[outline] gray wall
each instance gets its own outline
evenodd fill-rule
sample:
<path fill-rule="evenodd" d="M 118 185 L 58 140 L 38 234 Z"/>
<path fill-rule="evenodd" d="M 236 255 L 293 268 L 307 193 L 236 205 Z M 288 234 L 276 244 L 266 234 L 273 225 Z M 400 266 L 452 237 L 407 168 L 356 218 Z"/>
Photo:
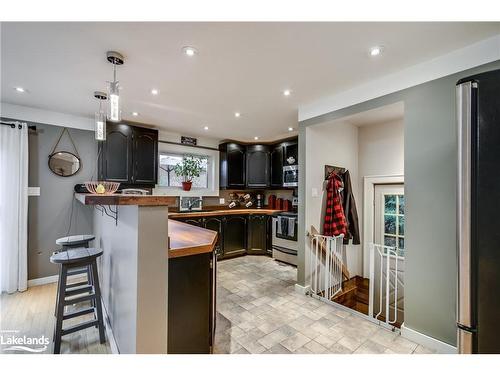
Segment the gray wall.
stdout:
<path fill-rule="evenodd" d="M 60 177 L 51 172 L 48 167 L 48 157 L 58 138 L 60 133 L 63 128 L 44 124 L 33 124 L 37 126 L 37 133 L 30 132 L 29 139 L 29 186 L 39 186 L 41 195 L 29 197 L 28 210 L 28 279 L 34 279 L 57 274 L 57 268 L 49 262 L 49 257 L 56 248 L 55 240 L 68 234 L 71 209 L 73 204 L 73 218 L 70 234 L 79 234 L 92 233 L 92 209 L 75 202 L 73 198 L 73 189 L 74 185 L 90 179 L 91 175 L 96 173 L 95 169 L 97 154 L 97 143 L 94 139 L 94 132 L 75 129 L 68 129 L 75 143 L 82 162 L 82 167 L 78 173 L 71 177 Z M 75 152 L 67 136 L 64 135 L 57 149 Z"/>
<path fill-rule="evenodd" d="M 473 74 L 500 68 L 500 60 L 493 63 L 465 71 L 359 104 L 323 115 L 300 123 L 299 142 L 301 176 L 305 176 L 305 147 L 306 127 L 400 101 L 404 101 L 405 113 L 405 155 L 405 191 L 407 208 L 406 220 L 405 326 L 414 330 L 452 345 L 456 345 L 456 280 L 457 276 L 456 247 L 456 176 L 457 154 L 455 110 L 455 84 L 459 79 Z M 299 257 L 298 283 L 305 286 L 304 267 L 304 253 L 305 243 L 302 239 L 300 243 Z M 299 219 L 304 224 L 305 210 L 305 181 L 301 180 L 299 190 L 299 198 L 302 203 L 300 208 Z"/>

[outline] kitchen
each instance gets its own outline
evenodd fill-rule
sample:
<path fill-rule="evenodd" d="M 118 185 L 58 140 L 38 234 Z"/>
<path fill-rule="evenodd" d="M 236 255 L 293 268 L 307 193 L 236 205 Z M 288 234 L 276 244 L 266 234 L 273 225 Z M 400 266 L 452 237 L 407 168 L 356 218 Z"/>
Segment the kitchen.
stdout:
<path fill-rule="evenodd" d="M 431 207 L 425 205 L 415 182 L 421 156 L 411 135 L 429 144 L 436 139 L 418 132 L 417 122 L 438 99 L 420 106 L 416 99 L 446 97 L 444 120 L 435 127 L 445 133 L 448 147 L 453 148 L 453 86 L 460 78 L 498 67 L 497 58 L 469 64 L 435 78 L 432 68 L 421 69 L 421 56 L 416 52 L 396 65 L 401 70 L 411 61 L 415 70 L 429 73 L 419 90 L 401 84 L 400 91 L 347 107 L 344 100 L 323 106 L 317 100 L 342 83 L 330 74 L 334 65 L 355 86 L 360 71 L 342 64 L 356 61 L 374 76 L 393 73 L 386 61 L 411 52 L 405 40 L 390 46 L 374 45 L 370 36 L 375 29 L 384 40 L 402 32 L 417 45 L 433 39 L 435 52 L 427 57 L 446 60 L 458 48 L 470 57 L 476 43 L 495 45 L 499 30 L 496 22 L 472 26 L 466 23 L 394 24 L 310 24 L 180 23 L 13 23 L 2 23 L 2 113 L 2 151 L 10 149 L 15 157 L 2 174 L 2 202 L 8 202 L 26 185 L 27 196 L 16 200 L 16 217 L 4 219 L 1 236 L 16 238 L 1 250 L 16 260 L 15 265 L 2 270 L 2 328 L 28 336 L 50 338 L 47 347 L 28 347 L 45 353 L 182 354 L 371 354 L 456 352 L 454 309 L 455 252 L 451 227 L 445 227 L 437 234 L 425 224 L 438 222 L 450 225 L 455 215 L 449 197 L 452 180 L 450 163 L 436 166 L 434 180 L 426 182 L 442 197 Z M 324 227 L 321 203 L 342 205 L 342 215 L 363 228 L 362 215 L 369 203 L 363 194 L 363 179 L 373 172 L 357 172 L 358 128 L 350 126 L 333 133 L 333 121 L 374 109 L 379 99 L 385 108 L 403 102 L 404 112 L 398 119 L 398 130 L 410 133 L 403 142 L 387 146 L 413 152 L 404 162 L 410 219 L 405 241 L 409 264 L 405 289 L 405 321 L 393 329 L 324 298 L 329 288 L 312 290 L 312 245 Z M 320 34 L 327 45 L 332 35 L 355 35 L 362 29 L 363 40 L 338 41 L 346 48 L 356 48 L 357 57 L 347 56 L 345 61 L 322 50 L 322 59 L 297 58 L 298 49 L 306 57 Z M 343 247 L 332 263 L 344 265 L 339 285 L 347 294 L 352 291 L 344 283 L 364 272 L 364 263 Z M 443 249 L 435 263 L 421 261 L 431 250 L 418 243 L 414 228 L 419 227 Z M 236 34 L 253 40 L 262 53 L 250 54 L 246 46 L 236 45 L 229 55 L 227 49 Z M 359 143 L 381 155 L 381 131 L 374 130 Z M 446 207 L 428 220 L 422 220 L 421 206 L 429 210 Z M 350 169 L 352 175 L 333 187 L 327 183 Z M 319 124 L 329 130 L 324 137 L 338 142 L 320 142 L 322 135 L 312 128 Z M 359 227 L 353 245 L 370 246 Z M 144 35 L 165 49 L 153 50 L 144 42 Z M 284 49 L 277 55 L 272 37 L 275 33 Z M 424 262 L 429 270 L 427 278 L 417 281 Z M 404 221 L 403 203 L 392 216 Z M 329 189 L 339 195 L 335 204 L 327 200 Z M 419 309 L 429 299 L 430 318 Z M 67 82 L 71 82 L 76 95 L 55 95 L 68 92 Z M 419 286 L 434 283 L 426 295 Z M 80 63 L 68 62 L 68 55 L 77 56 Z M 343 142 L 349 130 L 355 142 Z M 448 150 L 448 161 L 454 161 L 454 150 Z M 191 37 L 181 38 L 178 33 L 181 29 Z M 348 196 L 349 209 L 340 201 Z M 119 32 L 130 27 L 138 33 Z M 433 272 L 438 266 L 447 272 Z M 437 289 L 443 296 L 434 299 Z"/>

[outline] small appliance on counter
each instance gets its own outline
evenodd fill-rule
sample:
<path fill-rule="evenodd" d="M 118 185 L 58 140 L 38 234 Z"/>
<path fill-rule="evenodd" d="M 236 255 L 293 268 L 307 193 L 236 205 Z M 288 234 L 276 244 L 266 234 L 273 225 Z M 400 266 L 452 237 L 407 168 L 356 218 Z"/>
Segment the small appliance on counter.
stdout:
<path fill-rule="evenodd" d="M 288 263 L 293 265 L 297 265 L 297 255 L 298 249 L 297 234 L 298 222 L 296 213 L 286 212 L 273 215 L 272 224 L 272 245 L 273 253 L 272 255 L 274 259 Z"/>

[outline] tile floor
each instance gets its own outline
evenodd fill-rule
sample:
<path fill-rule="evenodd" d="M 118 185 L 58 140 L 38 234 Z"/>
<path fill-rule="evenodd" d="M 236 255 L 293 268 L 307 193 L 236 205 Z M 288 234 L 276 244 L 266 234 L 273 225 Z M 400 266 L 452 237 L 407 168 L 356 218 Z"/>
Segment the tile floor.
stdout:
<path fill-rule="evenodd" d="M 341 354 L 388 354 L 397 353 L 406 354 L 433 353 L 432 351 L 355 315 L 295 291 L 296 268 L 276 261 L 266 256 L 246 256 L 218 262 L 217 308 L 218 312 L 214 353 L 255 354 L 324 354 L 336 353 Z"/>

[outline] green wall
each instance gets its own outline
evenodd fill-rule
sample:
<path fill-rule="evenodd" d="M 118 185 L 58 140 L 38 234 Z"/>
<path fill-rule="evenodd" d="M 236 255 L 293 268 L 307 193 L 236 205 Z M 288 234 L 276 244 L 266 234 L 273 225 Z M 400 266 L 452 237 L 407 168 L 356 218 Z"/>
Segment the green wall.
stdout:
<path fill-rule="evenodd" d="M 405 245 L 406 249 L 405 290 L 405 326 L 449 344 L 456 346 L 456 290 L 457 268 L 456 241 L 456 183 L 457 153 L 455 110 L 455 83 L 461 78 L 478 73 L 500 68 L 500 60 L 482 66 L 435 80 L 407 89 L 307 120 L 299 124 L 299 138 L 301 178 L 299 185 L 299 202 L 305 202 L 305 161 L 306 127 L 397 102 L 403 101 L 405 109 L 404 129 L 405 139 L 405 166 L 406 224 Z M 303 233 L 301 233 L 299 255 L 298 284 L 305 285 L 304 253 L 305 243 Z M 304 203 L 300 205 L 299 220 L 304 223 L 306 208 Z M 358 202 L 358 210 L 363 208 Z"/>

